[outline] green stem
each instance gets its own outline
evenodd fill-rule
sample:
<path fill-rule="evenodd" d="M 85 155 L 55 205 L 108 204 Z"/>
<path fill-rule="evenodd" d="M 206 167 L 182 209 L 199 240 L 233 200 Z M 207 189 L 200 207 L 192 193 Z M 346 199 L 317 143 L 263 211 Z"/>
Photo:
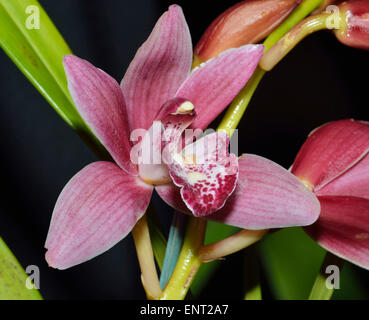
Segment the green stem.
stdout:
<path fill-rule="evenodd" d="M 332 270 L 334 273 L 334 269 L 330 270 L 330 266 L 333 266 L 333 268 L 337 268 L 341 273 L 344 262 L 344 260 L 334 255 L 329 252 L 327 252 L 320 270 L 317 276 L 309 296 L 309 300 L 330 300 L 334 291 L 334 289 L 331 285 L 328 289 L 327 282 L 328 278 L 332 275 Z"/>
<path fill-rule="evenodd" d="M 257 87 L 265 73 L 265 72 L 258 67 L 244 88 L 240 92 L 236 97 L 228 108 L 226 113 L 221 122 L 218 129 L 226 132 L 230 136 L 232 136 L 233 131 L 238 125 L 243 116 L 250 101 Z"/>
<path fill-rule="evenodd" d="M 201 261 L 197 254 L 203 244 L 206 230 L 206 220 L 200 218 L 190 217 L 188 223 L 183 246 L 176 266 L 171 277 L 160 298 L 162 300 L 177 300 L 184 299 L 189 289 L 193 279 L 198 270 L 201 265 Z"/>
<path fill-rule="evenodd" d="M 266 39 L 263 44 L 265 47 L 265 51 L 269 50 L 272 46 L 280 40 L 286 33 L 307 16 L 317 8 L 324 0 L 305 0 L 292 12 L 290 16 L 287 17 Z"/>
<path fill-rule="evenodd" d="M 260 61 L 259 65 L 264 71 L 269 71 L 283 58 L 303 39 L 310 34 L 323 29 L 327 29 L 327 19 L 331 15 L 326 13 L 322 13 L 317 15 L 308 17 L 302 21 L 296 26 L 281 38 L 275 45 L 266 52 Z"/>
<path fill-rule="evenodd" d="M 148 299 L 156 299 L 162 294 L 156 269 L 154 257 L 147 220 L 146 213 L 136 224 L 132 230 L 132 234 L 134 241 L 136 249 L 138 259 L 141 271 L 141 277 L 142 283 L 146 293 Z"/>
<path fill-rule="evenodd" d="M 268 230 L 242 230 L 237 233 L 222 240 L 201 247 L 199 252 L 199 256 L 202 262 L 210 262 L 215 260 L 220 259 L 226 256 L 239 251 L 253 244 L 263 238 L 267 231 Z"/>

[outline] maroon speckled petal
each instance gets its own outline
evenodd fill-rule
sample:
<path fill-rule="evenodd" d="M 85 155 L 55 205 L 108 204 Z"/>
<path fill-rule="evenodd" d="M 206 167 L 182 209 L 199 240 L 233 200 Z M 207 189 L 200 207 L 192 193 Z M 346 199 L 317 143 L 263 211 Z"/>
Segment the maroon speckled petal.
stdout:
<path fill-rule="evenodd" d="M 169 166 L 169 172 L 175 185 L 181 187 L 181 196 L 187 206 L 195 216 L 206 216 L 220 209 L 234 190 L 236 185 L 238 174 L 238 162 L 236 156 L 228 153 L 229 137 L 223 132 L 219 132 L 208 135 L 189 145 L 181 152 L 172 155 L 172 162 Z"/>

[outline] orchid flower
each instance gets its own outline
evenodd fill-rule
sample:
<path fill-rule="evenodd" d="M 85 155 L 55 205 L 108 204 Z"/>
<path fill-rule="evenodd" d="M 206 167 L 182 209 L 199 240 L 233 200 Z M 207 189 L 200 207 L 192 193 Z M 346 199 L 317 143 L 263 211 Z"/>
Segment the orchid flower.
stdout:
<path fill-rule="evenodd" d="M 63 189 L 55 206 L 45 246 L 48 250 L 45 257 L 51 267 L 64 269 L 86 261 L 107 250 L 125 237 L 144 214 L 148 206 L 154 188 L 164 201 L 183 212 L 211 219 L 243 228 L 260 229 L 312 224 L 318 217 L 320 210 L 319 202 L 313 193 L 291 173 L 271 161 L 255 155 L 242 155 L 239 159 L 228 151 L 229 137 L 221 132 L 211 134 L 181 148 L 176 148 L 185 128 L 204 129 L 222 112 L 248 80 L 256 67 L 263 52 L 263 45 L 250 45 L 228 50 L 190 72 L 192 61 L 192 46 L 188 27 L 180 7 L 173 5 L 158 21 L 147 41 L 143 44 L 130 64 L 120 85 L 107 74 L 86 61 L 72 55 L 64 57 L 64 65 L 70 93 L 81 116 L 108 151 L 115 162 L 101 161 L 90 164 L 74 176 Z M 169 146 L 165 163 L 133 163 L 130 152 L 135 148 L 141 156 L 146 152 L 146 143 L 151 141 L 151 149 L 162 149 Z M 167 139 L 163 142 L 151 139 L 156 122 L 160 122 Z M 130 132 L 145 129 L 144 137 L 135 144 L 130 142 Z M 200 164 L 196 161 L 200 158 L 204 159 Z"/>
<path fill-rule="evenodd" d="M 321 213 L 318 220 L 312 225 L 305 228 L 308 234 L 327 250 L 347 260 L 364 268 L 369 269 L 369 144 L 369 122 L 346 120 L 340 120 L 323 125 L 312 132 L 300 150 L 292 167 L 292 172 L 308 186 L 317 196 L 321 205 Z"/>

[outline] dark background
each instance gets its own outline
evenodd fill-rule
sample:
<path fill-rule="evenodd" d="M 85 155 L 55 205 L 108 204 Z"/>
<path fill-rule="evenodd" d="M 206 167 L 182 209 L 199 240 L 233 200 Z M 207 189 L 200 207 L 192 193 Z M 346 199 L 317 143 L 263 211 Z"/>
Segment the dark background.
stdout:
<path fill-rule="evenodd" d="M 111 250 L 89 262 L 65 271 L 59 271 L 48 268 L 44 260 L 44 244 L 54 203 L 66 182 L 83 167 L 96 159 L 79 138 L 56 113 L 1 50 L 0 55 L 0 123 L 1 151 L 0 164 L 2 191 L 0 195 L 0 234 L 24 267 L 33 263 L 41 268 L 41 292 L 46 299 L 124 299 L 145 298 L 139 279 L 139 269 L 131 236 L 122 241 Z M 343 46 L 329 32 L 321 32 L 307 38 L 272 71 L 262 81 L 239 127 L 239 152 L 255 153 L 271 159 L 287 168 L 291 165 L 299 148 L 311 130 L 328 121 L 346 118 L 369 120 L 368 97 L 368 53 Z M 166 10 L 171 1 L 147 0 L 124 1 L 112 0 L 65 0 L 61 1 L 43 0 L 42 4 L 76 55 L 84 58 L 106 71 L 119 82 L 138 47 L 146 39 L 159 16 Z M 175 1 L 182 6 L 195 44 L 208 24 L 225 9 L 237 1 L 187 1 Z M 220 272 L 228 277 L 218 284 L 224 287 L 223 296 L 218 293 L 217 298 L 239 298 L 232 289 L 237 281 L 231 278 L 239 266 L 240 256 L 236 254 L 223 263 Z M 209 298 L 213 297 L 212 290 L 206 290 L 203 296 Z M 169 214 L 165 224 L 171 219 Z M 368 277 L 363 271 L 361 276 Z"/>

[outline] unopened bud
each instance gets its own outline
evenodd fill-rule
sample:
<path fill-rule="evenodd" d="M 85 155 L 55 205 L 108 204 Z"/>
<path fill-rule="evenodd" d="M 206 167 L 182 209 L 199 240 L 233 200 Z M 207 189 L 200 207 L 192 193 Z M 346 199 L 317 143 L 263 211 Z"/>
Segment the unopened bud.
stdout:
<path fill-rule="evenodd" d="M 275 29 L 291 12 L 302 0 L 246 0 L 231 7 L 223 13 L 215 20 L 212 23 L 205 32 L 197 45 L 195 49 L 195 54 L 201 61 L 205 61 L 216 56 L 227 49 L 232 48 L 239 47 L 246 44 L 259 42 Z"/>
<path fill-rule="evenodd" d="M 339 41 L 348 46 L 362 49 L 369 50 L 369 0 L 351 0 L 342 3 L 339 7 L 341 18 L 341 24 L 340 29 L 335 31 L 335 35 Z"/>

